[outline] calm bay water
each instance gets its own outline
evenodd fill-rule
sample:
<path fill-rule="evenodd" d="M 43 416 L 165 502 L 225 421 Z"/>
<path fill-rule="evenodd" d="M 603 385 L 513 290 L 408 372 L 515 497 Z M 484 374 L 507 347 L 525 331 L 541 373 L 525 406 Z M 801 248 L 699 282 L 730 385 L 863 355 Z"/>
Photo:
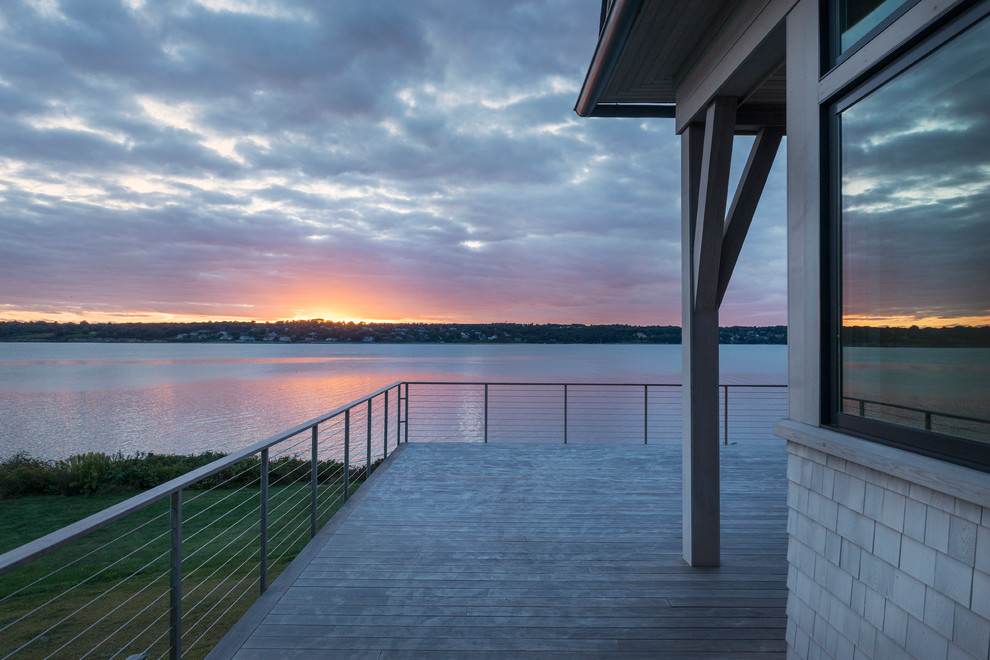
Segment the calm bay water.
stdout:
<path fill-rule="evenodd" d="M 195 453 L 206 450 L 231 451 L 400 380 L 449 380 L 466 381 L 680 383 L 681 354 L 679 345 L 405 345 L 0 343 L 0 458 L 22 450 L 41 458 L 57 458 L 88 451 L 121 452 Z M 722 346 L 722 383 L 786 383 L 786 346 Z"/>

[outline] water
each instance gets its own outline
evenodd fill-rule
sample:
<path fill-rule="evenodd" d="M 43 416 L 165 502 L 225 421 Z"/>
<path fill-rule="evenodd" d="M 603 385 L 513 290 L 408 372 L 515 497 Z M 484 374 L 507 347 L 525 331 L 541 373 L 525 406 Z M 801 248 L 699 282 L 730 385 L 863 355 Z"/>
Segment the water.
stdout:
<path fill-rule="evenodd" d="M 842 395 L 853 398 L 844 402 L 846 412 L 916 428 L 926 429 L 926 423 L 934 431 L 981 442 L 990 442 L 990 391 L 990 348 L 843 347 Z M 857 399 L 880 401 L 891 406 L 866 404 L 861 412 Z M 967 420 L 952 419 L 940 413 L 971 418 Z M 925 412 L 935 413 L 926 419 Z"/>
<path fill-rule="evenodd" d="M 122 452 L 194 453 L 206 450 L 232 451 L 400 380 L 680 383 L 681 350 L 679 345 L 405 345 L 0 343 L 0 458 L 22 450 L 40 458 L 58 458 L 87 451 Z M 721 346 L 722 383 L 782 383 L 786 381 L 786 346 Z"/>
<path fill-rule="evenodd" d="M 882 400 L 889 403 L 982 418 L 990 418 L 988 407 L 990 398 L 990 348 L 956 348 L 844 347 L 843 352 L 843 393 L 848 396 Z"/>

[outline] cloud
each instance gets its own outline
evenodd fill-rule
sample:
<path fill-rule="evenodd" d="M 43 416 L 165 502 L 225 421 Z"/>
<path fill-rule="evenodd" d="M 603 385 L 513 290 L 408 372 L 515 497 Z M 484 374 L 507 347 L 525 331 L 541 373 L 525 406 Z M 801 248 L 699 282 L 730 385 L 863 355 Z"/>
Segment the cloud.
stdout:
<path fill-rule="evenodd" d="M 66 0 L 51 3 L 7 2 L 0 9 L 0 287 L 3 315 L 128 314 L 266 319 L 292 317 L 663 323 L 680 322 L 679 142 L 670 120 L 580 119 L 571 111 L 597 37 L 598 6 L 561 0 L 482 2 L 191 0 L 165 3 L 109 0 Z M 775 174 L 739 263 L 722 322 L 782 323 L 784 319 L 782 172 Z"/>
<path fill-rule="evenodd" d="M 987 264 L 990 260 L 990 184 L 986 181 L 990 168 L 990 122 L 985 113 L 990 101 L 990 50 L 985 27 L 978 25 L 842 113 L 843 228 L 843 312 L 857 323 L 948 325 L 990 320 L 990 294 L 986 287 Z"/>

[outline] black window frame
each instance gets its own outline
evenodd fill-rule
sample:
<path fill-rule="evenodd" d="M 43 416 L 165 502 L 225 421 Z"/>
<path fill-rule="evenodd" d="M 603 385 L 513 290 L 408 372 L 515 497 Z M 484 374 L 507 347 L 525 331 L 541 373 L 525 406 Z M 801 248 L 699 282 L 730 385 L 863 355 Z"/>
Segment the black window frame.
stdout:
<path fill-rule="evenodd" d="M 822 168 L 821 279 L 822 360 L 821 421 L 823 426 L 864 439 L 990 473 L 990 444 L 853 415 L 842 412 L 841 354 L 842 292 L 841 269 L 841 141 L 839 119 L 841 113 L 982 20 L 990 20 L 990 0 L 975 3 L 965 2 L 937 23 L 916 34 L 883 61 L 877 63 L 832 97 L 821 103 Z M 825 39 L 822 44 L 826 57 L 831 57 L 832 39 Z"/>
<path fill-rule="evenodd" d="M 840 10 L 838 0 L 828 0 L 822 3 L 822 16 L 823 35 L 822 43 L 826 44 L 823 50 L 823 62 L 822 71 L 827 71 L 839 65 L 850 57 L 877 35 L 902 16 L 922 0 L 906 0 L 895 10 L 845 50 L 841 49 Z"/>

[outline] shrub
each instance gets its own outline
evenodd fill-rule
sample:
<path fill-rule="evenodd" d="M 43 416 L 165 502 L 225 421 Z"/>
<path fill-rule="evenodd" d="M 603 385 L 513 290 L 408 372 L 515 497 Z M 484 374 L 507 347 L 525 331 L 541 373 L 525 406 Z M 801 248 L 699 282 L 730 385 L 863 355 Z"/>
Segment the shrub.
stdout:
<path fill-rule="evenodd" d="M 59 482 L 64 494 L 89 493 L 95 493 L 109 485 L 113 459 L 108 455 L 97 452 L 74 455 L 58 462 L 57 466 L 61 471 Z"/>
<path fill-rule="evenodd" d="M 20 452 L 0 462 L 0 499 L 61 492 L 65 496 L 86 494 L 144 490 L 159 485 L 225 456 L 217 452 L 206 452 L 196 455 L 160 455 L 140 452 L 132 456 L 126 456 L 119 452 L 113 455 L 96 452 L 73 455 L 60 461 L 47 461 L 34 458 L 24 452 Z M 214 476 L 193 487 L 203 488 L 218 484 L 223 480 Z M 236 466 L 220 473 L 234 475 Z M 258 459 L 254 457 L 254 464 L 258 465 Z"/>
<path fill-rule="evenodd" d="M 114 457 L 110 483 L 117 488 L 125 490 L 143 490 L 159 485 L 225 456 L 226 455 L 218 452 L 206 452 L 196 455 L 163 455 L 139 452 L 133 456 L 124 456 L 119 453 Z"/>
<path fill-rule="evenodd" d="M 57 489 L 54 467 L 50 462 L 30 457 L 26 452 L 18 452 L 9 458 L 0 462 L 0 499 L 53 492 Z"/>
<path fill-rule="evenodd" d="M 224 457 L 222 452 L 206 452 L 195 455 L 163 455 L 140 452 L 128 457 L 119 452 L 112 455 L 96 452 L 74 455 L 60 461 L 48 461 L 32 458 L 23 451 L 0 462 L 0 499 L 60 492 L 65 496 L 147 490 Z M 216 487 L 231 488 L 258 484 L 260 478 L 260 456 L 254 455 L 201 480 L 190 487 L 199 491 Z M 311 465 L 307 456 L 274 457 L 269 463 L 269 483 L 281 485 L 310 482 Z M 343 464 L 325 459 L 318 464 L 319 482 L 323 484 L 343 479 Z M 350 478 L 353 483 L 365 474 L 364 466 L 350 466 Z M 382 459 L 372 462 L 371 472 L 379 465 Z"/>

